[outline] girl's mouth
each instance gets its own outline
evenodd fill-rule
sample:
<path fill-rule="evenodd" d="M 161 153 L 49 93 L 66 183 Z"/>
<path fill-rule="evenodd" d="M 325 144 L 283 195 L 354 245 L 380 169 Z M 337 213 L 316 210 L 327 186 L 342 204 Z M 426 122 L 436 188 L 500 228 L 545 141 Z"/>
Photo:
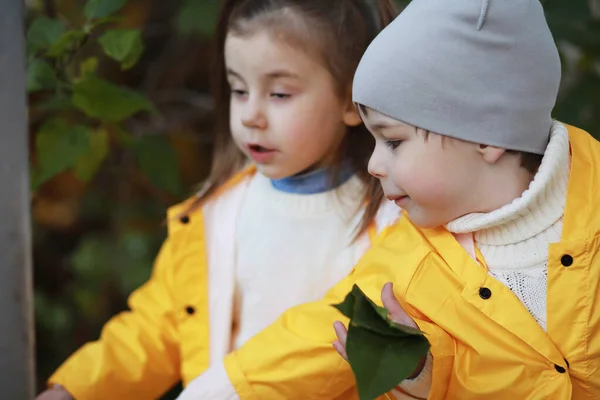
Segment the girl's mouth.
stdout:
<path fill-rule="evenodd" d="M 267 148 L 263 146 L 254 144 L 250 144 L 248 147 L 250 157 L 257 163 L 266 163 L 272 160 L 276 153 L 276 151 L 272 149 Z"/>

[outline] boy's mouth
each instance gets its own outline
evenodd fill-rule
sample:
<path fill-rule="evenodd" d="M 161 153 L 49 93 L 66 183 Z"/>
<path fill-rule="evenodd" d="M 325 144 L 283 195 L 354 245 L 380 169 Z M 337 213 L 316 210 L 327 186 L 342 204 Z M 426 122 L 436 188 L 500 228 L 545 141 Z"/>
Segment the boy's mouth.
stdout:
<path fill-rule="evenodd" d="M 398 207 L 403 208 L 403 206 L 410 197 L 407 195 L 403 195 L 401 196 L 386 196 L 388 200 L 393 201 Z"/>

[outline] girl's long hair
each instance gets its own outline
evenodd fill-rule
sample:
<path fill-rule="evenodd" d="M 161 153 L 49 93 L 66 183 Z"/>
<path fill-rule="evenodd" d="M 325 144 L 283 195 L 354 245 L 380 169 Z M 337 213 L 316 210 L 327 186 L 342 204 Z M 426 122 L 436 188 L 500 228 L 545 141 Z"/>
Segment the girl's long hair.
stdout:
<path fill-rule="evenodd" d="M 204 187 L 186 210 L 186 214 L 202 206 L 222 185 L 243 168 L 247 161 L 244 155 L 234 143 L 230 129 L 230 90 L 226 74 L 224 50 L 226 37 L 231 33 L 238 35 L 250 34 L 261 29 L 272 29 L 312 52 L 322 60 L 336 81 L 340 96 L 348 97 L 355 69 L 368 45 L 382 29 L 398 15 L 392 0 L 225 0 L 222 5 L 215 35 L 215 53 L 212 77 L 212 89 L 215 107 L 214 149 L 210 174 Z M 374 219 L 384 197 L 379 182 L 368 174 L 367 166 L 375 142 L 364 125 L 349 127 L 336 155 L 331 179 L 336 179 L 342 161 L 350 162 L 365 185 L 364 200 L 367 206 L 356 235 L 364 233 Z"/>

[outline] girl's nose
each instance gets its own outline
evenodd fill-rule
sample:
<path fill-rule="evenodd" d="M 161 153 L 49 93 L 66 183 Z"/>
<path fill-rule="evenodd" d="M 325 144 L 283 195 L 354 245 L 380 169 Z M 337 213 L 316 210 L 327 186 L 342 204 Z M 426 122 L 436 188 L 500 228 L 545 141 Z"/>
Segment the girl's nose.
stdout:
<path fill-rule="evenodd" d="M 263 129 L 263 130 L 267 128 L 267 120 L 261 106 L 257 101 L 253 101 L 249 100 L 245 105 L 244 111 L 242 115 L 242 123 L 246 128 L 257 129 Z"/>

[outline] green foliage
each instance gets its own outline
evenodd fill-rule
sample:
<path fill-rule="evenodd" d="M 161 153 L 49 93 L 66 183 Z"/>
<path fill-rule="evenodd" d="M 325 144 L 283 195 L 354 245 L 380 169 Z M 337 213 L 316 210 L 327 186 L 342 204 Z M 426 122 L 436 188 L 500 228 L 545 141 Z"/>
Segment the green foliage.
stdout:
<path fill-rule="evenodd" d="M 88 0 L 84 8 L 84 14 L 87 18 L 92 19 L 97 19 L 109 17 L 116 12 L 123 8 L 127 2 L 127 0 Z"/>
<path fill-rule="evenodd" d="M 184 0 L 183 3 L 178 12 L 176 22 L 179 31 L 184 34 L 199 34 L 205 36 L 210 36 L 213 34 L 216 27 L 216 16 L 218 12 L 219 4 L 219 0 Z"/>
<path fill-rule="evenodd" d="M 104 129 L 89 133 L 89 144 L 88 149 L 79 156 L 73 165 L 75 175 L 83 181 L 89 181 L 96 173 L 109 153 L 109 135 Z"/>
<path fill-rule="evenodd" d="M 74 105 L 88 116 L 94 118 L 108 122 L 120 122 L 130 117 L 140 111 L 156 112 L 153 105 L 145 98 L 139 94 L 127 88 L 116 85 L 92 75 L 76 83 L 75 82 L 72 100 Z"/>
<path fill-rule="evenodd" d="M 38 186 L 59 173 L 74 165 L 80 157 L 84 156 L 90 149 L 90 128 L 80 125 L 71 125 L 62 119 L 52 119 L 43 124 L 40 130 L 36 136 L 36 148 L 38 156 L 38 165 L 37 171 L 34 176 L 34 186 Z"/>
<path fill-rule="evenodd" d="M 129 69 L 136 64 L 143 52 L 143 43 L 140 30 L 130 29 L 116 29 L 107 32 L 102 36 L 100 37 L 99 42 L 103 49 L 106 55 L 121 63 L 121 65 L 124 70 Z"/>
<path fill-rule="evenodd" d="M 333 306 L 350 319 L 346 347 L 349 362 L 355 376 L 360 400 L 372 400 L 390 391 L 402 381 L 409 377 L 417 368 L 421 360 L 426 356 L 429 349 L 429 343 L 420 330 L 396 324 L 388 319 L 388 313 L 386 309 L 378 306 L 364 294 L 358 286 L 354 285 L 351 291 L 342 303 Z"/>
<path fill-rule="evenodd" d="M 80 179 L 86 181 L 92 179 L 104 160 L 110 153 L 113 132 L 121 131 L 124 123 L 140 112 L 157 113 L 154 105 L 142 95 L 131 89 L 104 79 L 97 75 L 100 60 L 94 56 L 81 59 L 87 47 L 96 41 L 107 57 L 120 63 L 122 69 L 130 69 L 139 61 L 144 49 L 141 32 L 137 29 L 107 29 L 99 36 L 97 30 L 116 19 L 114 13 L 124 7 L 126 0 L 88 0 L 83 11 L 87 19 L 83 27 L 68 28 L 61 20 L 41 16 L 34 19 L 30 25 L 27 34 L 29 53 L 27 76 L 27 86 L 29 93 L 42 92 L 46 99 L 32 105 L 33 109 L 51 113 L 36 135 L 37 164 L 31 168 L 35 173 L 31 181 L 34 190 L 60 173 L 70 169 Z M 65 117 L 73 123 L 67 123 Z"/>
<path fill-rule="evenodd" d="M 42 59 L 35 59 L 30 64 L 27 73 L 27 90 L 31 92 L 55 88 L 57 82 L 57 78 L 56 73 L 52 67 L 48 63 L 48 62 Z"/>
<path fill-rule="evenodd" d="M 62 22 L 58 20 L 46 17 L 40 17 L 33 21 L 33 22 L 29 28 L 27 35 L 27 39 L 30 46 L 35 49 L 43 49 L 47 50 L 57 43 L 65 32 L 66 28 Z"/>
<path fill-rule="evenodd" d="M 153 184 L 165 191 L 172 194 L 177 194 L 181 192 L 181 184 L 179 176 L 179 166 L 176 154 L 163 136 L 155 135 L 148 135 L 133 144 L 134 151 L 138 164 L 141 169 Z"/>

